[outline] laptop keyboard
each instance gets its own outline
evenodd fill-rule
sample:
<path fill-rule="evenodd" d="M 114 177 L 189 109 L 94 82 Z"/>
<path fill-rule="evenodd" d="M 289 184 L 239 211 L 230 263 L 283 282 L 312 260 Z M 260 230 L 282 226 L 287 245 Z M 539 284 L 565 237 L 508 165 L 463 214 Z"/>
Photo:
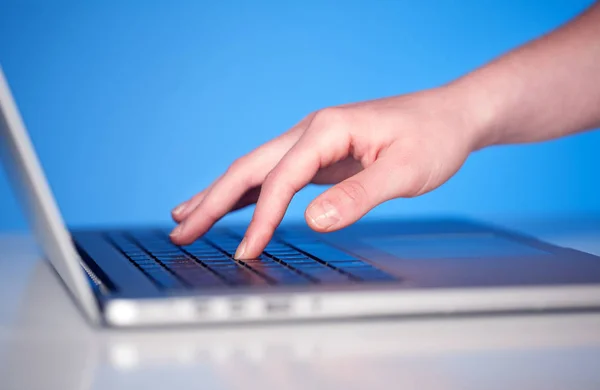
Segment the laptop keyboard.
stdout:
<path fill-rule="evenodd" d="M 210 234 L 188 246 L 175 246 L 165 233 L 157 231 L 141 233 L 131 232 L 108 233 L 105 237 L 137 267 L 156 284 L 163 289 L 174 289 L 274 285 L 299 285 L 397 281 L 395 277 L 359 259 L 318 241 L 307 239 L 281 241 L 276 239 L 269 244 L 261 256 L 255 259 L 245 260 L 234 260 L 233 255 L 240 241 L 239 237 L 223 234 Z"/>

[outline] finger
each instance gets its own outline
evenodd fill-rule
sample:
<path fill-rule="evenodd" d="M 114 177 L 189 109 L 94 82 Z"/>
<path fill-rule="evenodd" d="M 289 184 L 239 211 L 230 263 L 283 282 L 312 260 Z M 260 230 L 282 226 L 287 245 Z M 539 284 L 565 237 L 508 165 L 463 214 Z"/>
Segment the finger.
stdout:
<path fill-rule="evenodd" d="M 211 189 L 204 194 L 200 202 L 189 214 L 171 233 L 171 238 L 174 243 L 181 245 L 189 244 L 210 229 L 216 222 L 233 209 L 247 191 L 262 184 L 268 174 L 281 158 L 297 141 L 302 129 L 297 127 L 265 144 L 246 156 L 238 159 L 218 181 L 214 183 Z"/>
<path fill-rule="evenodd" d="M 276 162 L 264 162 L 252 156 L 245 160 L 240 160 L 230 167 L 225 175 L 206 193 L 198 206 L 194 208 L 188 216 L 172 231 L 171 238 L 174 243 L 181 245 L 189 244 L 202 235 L 228 212 L 233 209 L 246 192 L 262 183 L 270 167 Z M 267 165 L 266 168 L 260 164 Z"/>
<path fill-rule="evenodd" d="M 186 201 L 181 203 L 176 207 L 171 212 L 173 220 L 179 223 L 189 216 L 194 209 L 199 205 L 206 195 L 212 188 L 214 186 L 214 182 L 203 190 Z M 221 175 L 215 182 L 221 179 Z"/>
<path fill-rule="evenodd" d="M 210 192 L 215 183 L 222 179 L 222 175 L 208 187 L 188 200 L 175 207 L 172 211 L 172 217 L 177 223 L 181 222 L 187 218 L 202 201 L 206 195 Z M 286 133 L 270 142 L 276 141 L 279 138 L 285 137 L 287 133 L 291 133 L 292 138 L 296 140 L 300 137 L 301 132 L 304 131 L 316 113 L 312 113 L 305 118 Z M 266 147 L 269 144 L 265 144 Z"/>
<path fill-rule="evenodd" d="M 349 157 L 330 166 L 321 169 L 312 180 L 312 183 L 317 184 L 328 184 L 337 183 L 350 177 L 361 171 L 363 167 L 361 163 L 353 158 Z"/>
<path fill-rule="evenodd" d="M 231 208 L 230 212 L 236 211 L 256 203 L 258 199 L 260 192 L 260 187 L 255 187 L 245 193 L 235 205 Z M 215 224 L 221 220 L 224 216 L 214 221 Z"/>
<path fill-rule="evenodd" d="M 234 206 L 231 211 L 235 211 L 256 203 L 259 197 L 261 189 L 260 187 L 257 187 L 250 190 L 240 198 L 240 199 Z"/>
<path fill-rule="evenodd" d="M 200 203 L 212 188 L 214 184 L 211 185 L 187 201 L 183 202 L 172 211 L 172 216 L 175 221 L 179 223 L 189 216 Z M 245 207 L 252 204 L 256 203 L 260 191 L 260 187 L 256 187 L 247 191 L 233 207 L 231 211 L 234 211 Z"/>
<path fill-rule="evenodd" d="M 270 173 L 262 188 L 252 220 L 242 241 L 234 257 L 241 259 L 255 258 L 262 252 L 270 240 L 276 228 L 281 222 L 286 211 L 295 193 L 309 183 L 323 164 L 323 161 L 337 161 L 346 157 L 351 139 L 340 132 L 331 130 L 331 131 L 307 134 L 288 152 L 280 162 Z"/>
<path fill-rule="evenodd" d="M 409 166 L 401 167 L 387 159 L 381 158 L 364 170 L 345 180 L 329 189 L 312 201 L 306 210 L 305 215 L 306 222 L 314 230 L 320 232 L 328 232 L 340 229 L 354 223 L 376 206 L 386 201 L 397 197 L 408 196 L 414 187 L 414 170 Z"/>

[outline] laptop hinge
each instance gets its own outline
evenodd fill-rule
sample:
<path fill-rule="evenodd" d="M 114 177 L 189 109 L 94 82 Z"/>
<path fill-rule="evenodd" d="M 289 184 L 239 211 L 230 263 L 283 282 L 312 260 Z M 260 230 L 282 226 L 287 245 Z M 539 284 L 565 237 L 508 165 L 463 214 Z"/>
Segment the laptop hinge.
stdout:
<path fill-rule="evenodd" d="M 94 290 L 102 295 L 107 295 L 114 291 L 115 289 L 114 285 L 108 278 L 99 268 L 87 253 L 74 241 L 74 245 L 81 258 L 80 265 L 87 276 L 91 286 Z"/>

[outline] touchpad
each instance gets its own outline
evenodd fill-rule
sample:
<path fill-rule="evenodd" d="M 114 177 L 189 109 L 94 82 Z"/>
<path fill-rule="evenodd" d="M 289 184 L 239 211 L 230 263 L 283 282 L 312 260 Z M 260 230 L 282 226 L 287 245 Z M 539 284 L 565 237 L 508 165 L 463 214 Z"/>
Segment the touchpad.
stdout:
<path fill-rule="evenodd" d="M 440 234 L 438 235 L 409 235 L 366 238 L 361 240 L 366 244 L 400 258 L 410 259 L 469 258 L 510 257 L 549 255 L 548 252 L 502 237 L 491 234 Z"/>

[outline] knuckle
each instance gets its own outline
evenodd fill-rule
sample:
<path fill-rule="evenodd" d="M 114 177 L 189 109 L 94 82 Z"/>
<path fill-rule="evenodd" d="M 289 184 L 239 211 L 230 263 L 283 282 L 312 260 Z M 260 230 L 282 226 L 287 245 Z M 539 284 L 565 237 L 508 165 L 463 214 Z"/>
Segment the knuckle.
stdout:
<path fill-rule="evenodd" d="M 286 178 L 286 175 L 281 173 L 276 170 L 272 170 L 267 176 L 263 184 L 261 193 L 267 196 L 278 196 L 285 195 L 296 192 L 293 187 Z"/>
<path fill-rule="evenodd" d="M 256 185 L 260 182 L 262 178 L 258 175 L 256 169 L 253 169 L 251 165 L 252 158 L 248 155 L 239 158 L 234 161 L 229 167 L 226 172 L 224 176 L 228 177 L 228 179 L 233 179 L 237 182 L 241 183 L 244 187 L 252 187 Z"/>
<path fill-rule="evenodd" d="M 248 164 L 248 160 L 247 156 L 242 156 L 234 161 L 229 167 L 227 170 L 228 175 L 229 174 L 234 174 L 239 172 L 243 170 Z"/>
<path fill-rule="evenodd" d="M 303 118 L 300 123 L 301 124 L 305 126 L 311 123 L 318 114 L 321 111 L 319 110 L 312 112 Z"/>
<path fill-rule="evenodd" d="M 294 166 L 303 156 L 298 157 L 288 158 L 288 156 L 280 160 L 278 164 L 266 175 L 263 186 L 279 190 L 280 189 L 288 189 L 293 190 L 297 177 L 294 177 Z"/>
<path fill-rule="evenodd" d="M 319 110 L 314 114 L 313 124 L 319 127 L 327 127 L 336 126 L 343 122 L 345 117 L 345 112 L 343 108 L 337 107 L 330 107 Z"/>
<path fill-rule="evenodd" d="M 263 191 L 267 191 L 274 187 L 277 183 L 279 178 L 279 174 L 275 168 L 274 170 L 270 171 L 266 176 L 262 186 L 263 190 Z"/>
<path fill-rule="evenodd" d="M 293 136 L 297 136 L 305 132 L 310 126 L 312 122 L 318 111 L 315 111 L 306 116 L 300 121 L 287 131 L 286 134 Z"/>
<path fill-rule="evenodd" d="M 210 199 L 205 208 L 204 206 L 201 210 L 197 209 L 195 212 L 197 218 L 201 218 L 209 223 L 213 223 L 221 218 L 222 214 L 220 210 L 217 205 L 210 204 Z"/>
<path fill-rule="evenodd" d="M 215 211 L 206 211 L 202 216 L 205 221 L 209 224 L 212 224 L 219 220 L 220 218 Z"/>
<path fill-rule="evenodd" d="M 355 204 L 361 204 L 365 202 L 368 196 L 367 190 L 362 183 L 356 180 L 346 180 L 338 185 L 339 194 L 347 199 L 351 200 Z"/>
<path fill-rule="evenodd" d="M 266 196 L 271 196 L 276 190 L 276 189 L 279 185 L 280 180 L 279 179 L 279 175 L 275 169 L 267 174 L 262 186 L 261 195 Z"/>

